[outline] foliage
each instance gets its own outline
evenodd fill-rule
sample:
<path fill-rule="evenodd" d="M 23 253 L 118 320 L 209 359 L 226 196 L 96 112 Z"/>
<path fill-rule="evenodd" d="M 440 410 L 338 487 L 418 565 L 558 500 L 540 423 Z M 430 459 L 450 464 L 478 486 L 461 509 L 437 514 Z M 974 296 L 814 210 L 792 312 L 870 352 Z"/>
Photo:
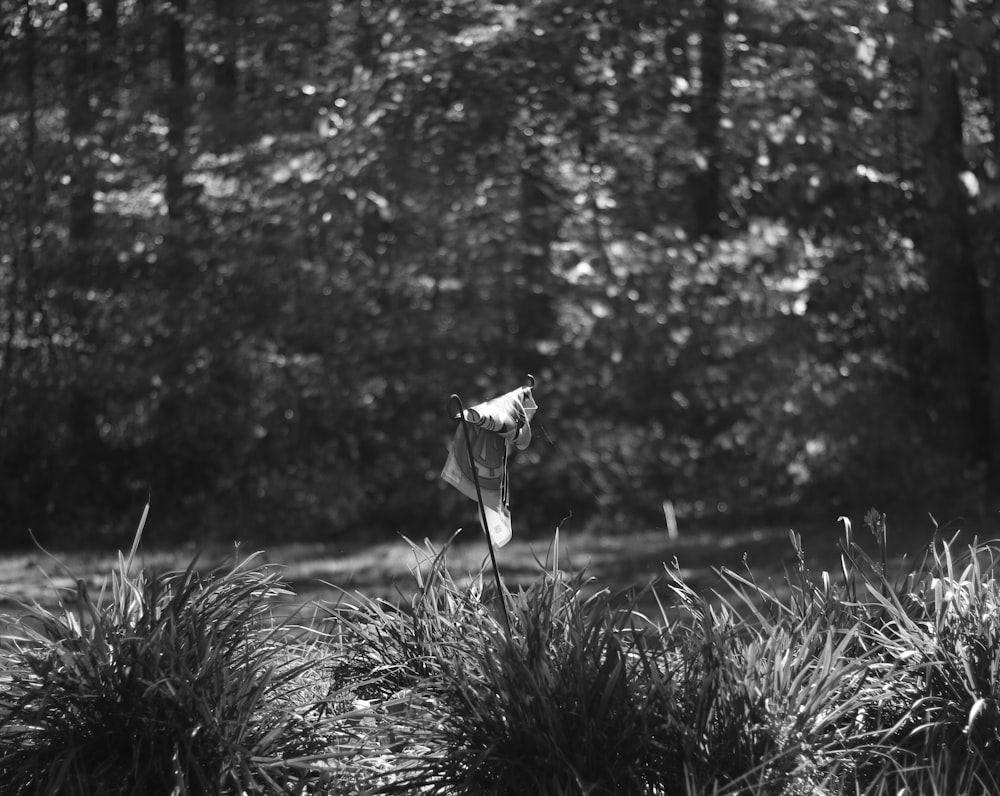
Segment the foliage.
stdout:
<path fill-rule="evenodd" d="M 639 594 L 612 595 L 581 573 L 560 570 L 559 535 L 533 581 L 516 592 L 495 592 L 484 569 L 458 578 L 447 567 L 447 548 L 414 547 L 418 591 L 401 604 L 345 593 L 311 629 L 273 621 L 272 609 L 288 597 L 278 580 L 250 559 L 205 576 L 194 565 L 166 575 L 131 574 L 132 556 L 122 557 L 107 594 L 95 599 L 81 581 L 55 611 L 29 606 L 3 641 L 0 675 L 0 770 L 11 793 L 100 792 L 515 793 L 751 794 L 755 796 L 990 793 L 996 790 L 998 632 L 995 546 L 974 540 L 962 554 L 957 538 L 935 538 L 914 565 L 892 560 L 885 515 L 872 510 L 866 519 L 875 543 L 870 554 L 845 519 L 841 573 L 811 573 L 799 537 L 792 532 L 793 563 L 781 585 L 763 587 L 750 572 L 719 571 L 721 587 L 710 593 L 694 589 L 672 565 L 666 582 Z"/>
<path fill-rule="evenodd" d="M 936 540 L 922 564 L 890 583 L 884 515 L 869 513 L 878 552 L 871 558 L 846 530 L 842 581 L 825 572 L 817 578 L 806 568 L 800 540 L 792 534 L 799 560 L 780 591 L 766 591 L 749 576 L 720 571 L 727 589 L 710 598 L 687 586 L 673 569 L 672 602 L 658 598 L 655 621 L 636 611 L 636 601 L 612 601 L 581 574 L 567 576 L 558 569 L 558 547 L 531 586 L 505 597 L 512 623 L 508 633 L 494 597 L 483 597 L 483 572 L 473 574 L 464 586 L 447 571 L 444 551 L 423 553 L 421 592 L 407 610 L 386 613 L 384 603 L 362 600 L 342 609 L 356 646 L 371 658 L 370 672 L 386 674 L 396 689 L 392 710 L 372 708 L 372 717 L 406 736 L 391 774 L 383 771 L 380 792 L 514 793 L 529 790 L 557 793 L 784 794 L 987 793 L 994 776 L 989 751 L 998 731 L 991 718 L 990 662 L 998 650 L 983 623 L 992 622 L 994 560 L 988 547 L 973 544 L 968 566 L 959 571 L 953 559 L 954 542 Z M 957 634 L 978 642 L 955 645 Z"/>
<path fill-rule="evenodd" d="M 25 608 L 3 641 L 0 676 L 0 765 L 6 794 L 170 793 L 215 794 L 310 792 L 319 782 L 335 783 L 332 763 L 324 776 L 302 762 L 335 758 L 330 747 L 347 739 L 309 713 L 328 698 L 322 676 L 328 651 L 306 638 L 290 645 L 291 627 L 270 621 L 274 598 L 288 595 L 278 580 L 251 557 L 209 575 L 198 574 L 194 560 L 186 570 L 158 575 L 130 572 L 132 560 L 122 558 L 108 594 L 94 597 L 82 579 L 54 611 L 37 604 Z"/>
<path fill-rule="evenodd" d="M 993 329 L 960 325 L 979 305 L 994 319 L 996 180 L 995 20 L 983 3 L 969 2 L 926 32 L 919 22 L 932 0 L 873 6 L 860 0 L 797 3 L 648 0 L 519 3 L 298 2 L 293 13 L 277 1 L 0 2 L 0 456 L 2 545 L 26 544 L 29 526 L 44 540 L 71 543 L 113 535 L 117 515 L 149 497 L 173 508 L 156 538 L 179 541 L 199 527 L 266 537 L 277 524 L 299 539 L 402 531 L 416 537 L 456 520 L 458 501 L 435 482 L 450 429 L 443 407 L 453 391 L 471 402 L 508 389 L 530 372 L 539 379 L 541 442 L 518 459 L 518 478 L 535 485 L 517 511 L 524 528 L 544 534 L 566 517 L 604 527 L 655 520 L 666 497 L 685 519 L 709 521 L 781 512 L 819 502 L 846 511 L 872 499 L 922 493 L 954 515 L 982 507 L 993 427 L 975 397 L 1000 369 L 981 360 Z M 962 147 L 926 147 L 934 127 L 931 57 L 954 77 Z M 961 295 L 947 246 L 976 268 Z"/>
<path fill-rule="evenodd" d="M 882 620 L 873 626 L 871 636 L 889 658 L 907 661 L 907 674 L 894 689 L 894 698 L 881 710 L 886 742 L 892 745 L 894 767 L 881 772 L 878 778 L 893 790 L 905 789 L 926 792 L 930 782 L 933 792 L 989 793 L 996 790 L 1000 775 L 991 750 L 997 745 L 1000 728 L 996 711 L 998 688 L 997 602 L 1000 597 L 996 581 L 996 548 L 973 541 L 963 552 L 954 541 L 936 539 L 929 548 L 924 564 L 891 589 L 883 574 L 869 581 L 872 612 Z M 874 521 L 885 523 L 876 513 Z"/>

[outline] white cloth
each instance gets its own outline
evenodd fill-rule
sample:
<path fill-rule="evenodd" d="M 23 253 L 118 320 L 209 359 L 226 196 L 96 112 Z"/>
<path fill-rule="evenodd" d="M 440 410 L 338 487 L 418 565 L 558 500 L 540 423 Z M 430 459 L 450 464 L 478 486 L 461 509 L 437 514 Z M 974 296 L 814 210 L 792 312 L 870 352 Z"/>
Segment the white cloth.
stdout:
<path fill-rule="evenodd" d="M 458 424 L 441 478 L 472 500 L 477 500 L 475 482 L 464 435 L 468 431 L 487 523 L 486 530 L 495 544 L 500 548 L 510 540 L 512 531 L 509 503 L 507 460 L 511 449 L 525 450 L 531 442 L 530 422 L 537 409 L 530 387 L 522 387 L 465 410 L 463 423 Z"/>

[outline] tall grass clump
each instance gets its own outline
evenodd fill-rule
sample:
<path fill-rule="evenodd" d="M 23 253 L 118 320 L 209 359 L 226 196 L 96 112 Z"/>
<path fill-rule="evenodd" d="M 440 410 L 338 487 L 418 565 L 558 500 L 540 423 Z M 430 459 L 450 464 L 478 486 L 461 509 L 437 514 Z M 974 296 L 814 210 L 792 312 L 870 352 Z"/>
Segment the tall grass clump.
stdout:
<path fill-rule="evenodd" d="M 483 793 L 646 793 L 660 776 L 660 737 L 666 728 L 659 721 L 661 692 L 649 686 L 643 667 L 655 667 L 659 651 L 634 654 L 626 639 L 623 616 L 611 608 L 605 591 L 584 599 L 581 576 L 564 580 L 557 575 L 541 578 L 511 597 L 512 631 L 493 623 L 483 642 L 437 649 L 441 698 L 447 712 L 439 727 L 446 754 L 420 770 L 421 784 L 432 783 L 438 792 Z"/>
<path fill-rule="evenodd" d="M 351 608 L 348 620 L 360 643 L 381 662 L 385 673 L 406 672 L 410 704 L 402 717 L 408 742 L 420 746 L 421 755 L 402 759 L 395 777 L 380 789 L 386 793 L 646 793 L 659 772 L 656 728 L 649 722 L 659 714 L 647 704 L 661 697 L 655 689 L 639 687 L 642 667 L 652 665 L 653 651 L 636 657 L 622 641 L 629 612 L 612 610 L 606 591 L 584 598 L 584 576 L 566 578 L 555 568 L 544 571 L 531 585 L 514 594 L 484 594 L 482 570 L 465 587 L 456 582 L 445 567 L 445 551 L 430 552 L 430 566 L 410 607 L 387 614 L 384 605 L 370 601 Z M 510 630 L 501 614 L 509 609 Z"/>
<path fill-rule="evenodd" d="M 962 549 L 955 538 L 933 541 L 918 568 L 890 584 L 883 563 L 866 557 L 855 545 L 849 567 L 864 570 L 870 610 L 870 639 L 885 658 L 906 661 L 906 667 L 886 687 L 891 696 L 883 706 L 878 720 L 882 753 L 867 763 L 865 782 L 870 793 L 993 794 L 1000 792 L 1000 586 L 997 577 L 1000 550 L 993 544 L 984 544 L 975 539 Z M 868 518 L 876 533 L 884 561 L 885 518 L 875 513 Z"/>
<path fill-rule="evenodd" d="M 873 679 L 890 675 L 896 665 L 882 661 L 863 641 L 864 625 L 848 611 L 826 611 L 839 597 L 827 576 L 815 585 L 789 575 L 781 596 L 764 591 L 752 581 L 723 570 L 725 590 L 709 595 L 697 593 L 677 577 L 673 588 L 688 616 L 660 623 L 663 643 L 672 644 L 680 666 L 674 682 L 670 722 L 682 728 L 681 744 L 671 749 L 674 757 L 684 761 L 685 789 L 664 787 L 662 793 L 695 794 L 751 794 L 820 796 L 841 792 L 846 782 L 853 781 L 857 746 L 866 743 L 860 728 L 861 717 L 881 702 L 881 694 L 869 687 Z"/>
<path fill-rule="evenodd" d="M 815 606 L 838 599 L 830 584 L 800 593 L 796 604 L 769 597 L 781 610 L 762 609 L 751 580 L 730 579 L 738 599 L 708 599 L 674 576 L 671 603 L 658 601 L 659 613 L 650 619 L 636 610 L 637 602 L 616 600 L 605 590 L 595 592 L 583 574 L 567 577 L 557 568 L 557 554 L 529 585 L 505 596 L 512 620 L 509 632 L 496 603 L 483 598 L 482 571 L 463 587 L 448 574 L 444 550 L 437 553 L 412 605 L 387 611 L 385 604 L 361 601 L 342 619 L 377 669 L 404 676 L 407 707 L 390 719 L 420 754 L 399 756 L 394 776 L 379 789 L 388 793 L 473 794 L 772 794 L 776 796 L 833 793 L 852 777 L 860 718 L 882 699 L 868 684 L 894 667 L 864 649 L 862 622 L 846 610 L 833 621 Z"/>
<path fill-rule="evenodd" d="M 132 555 L 112 574 L 110 591 L 95 598 L 82 581 L 51 610 L 36 604 L 25 606 L 0 646 L 0 779 L 5 794 L 223 794 L 304 792 L 332 776 L 318 774 L 315 761 L 330 753 L 329 725 L 307 717 L 323 650 L 300 640 L 291 645 L 288 628 L 270 618 L 271 600 L 288 592 L 276 577 L 250 558 L 203 576 L 191 565 L 186 570 L 159 575 L 130 574 Z"/>

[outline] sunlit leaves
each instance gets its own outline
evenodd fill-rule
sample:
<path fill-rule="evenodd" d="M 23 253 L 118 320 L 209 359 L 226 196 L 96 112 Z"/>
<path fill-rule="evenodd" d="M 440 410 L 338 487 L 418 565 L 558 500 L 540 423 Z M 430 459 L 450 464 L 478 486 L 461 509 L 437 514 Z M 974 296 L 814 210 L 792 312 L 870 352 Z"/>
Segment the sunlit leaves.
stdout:
<path fill-rule="evenodd" d="M 875 463 L 917 449 L 934 416 L 919 396 L 926 383 L 939 390 L 920 245 L 922 191 L 915 95 L 918 36 L 907 9 L 849 0 L 784 4 L 761 0 L 726 4 L 723 81 L 717 99 L 703 97 L 704 7 L 657 0 L 504 3 L 342 2 L 191 5 L 185 17 L 190 72 L 184 218 L 169 220 L 162 175 L 169 125 L 162 98 L 168 77 L 159 4 L 120 4 L 116 73 L 87 73 L 99 121 L 87 142 L 95 171 L 93 267 L 79 267 L 66 244 L 75 153 L 65 132 L 63 19 L 57 11 L 34 3 L 32 37 L 15 13 L 1 77 L 10 100 L 0 121 L 2 230 L 11 252 L 0 251 L 0 428 L 4 466 L 23 486 L 19 506 L 44 505 L 37 516 L 73 511 L 72 495 L 99 514 L 110 493 L 125 501 L 152 487 L 194 513 L 230 498 L 260 528 L 295 517 L 304 535 L 357 525 L 426 530 L 453 521 L 445 495 L 433 486 L 448 425 L 441 398 L 457 390 L 470 400 L 506 387 L 538 364 L 543 417 L 560 446 L 533 451 L 520 463 L 535 492 L 520 516 L 544 529 L 578 506 L 655 517 L 666 491 L 682 507 L 729 505 L 753 512 L 819 495 L 846 501 L 880 476 L 887 489 L 896 476 Z M 984 240 L 996 198 L 991 86 L 985 78 L 994 22 L 980 3 L 969 2 L 939 38 L 957 64 L 967 116 L 962 186 L 977 205 Z M 719 168 L 719 241 L 702 241 L 691 190 L 710 166 Z M 718 117 L 716 152 L 705 152 L 704 129 L 706 100 Z"/>

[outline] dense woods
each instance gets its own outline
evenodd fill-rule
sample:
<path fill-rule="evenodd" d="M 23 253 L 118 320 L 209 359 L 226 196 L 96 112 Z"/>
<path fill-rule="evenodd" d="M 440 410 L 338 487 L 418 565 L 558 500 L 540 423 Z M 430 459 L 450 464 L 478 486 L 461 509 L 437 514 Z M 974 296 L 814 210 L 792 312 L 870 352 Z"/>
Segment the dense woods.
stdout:
<path fill-rule="evenodd" d="M 154 506 L 148 537 L 174 540 L 211 534 L 300 539 L 444 532 L 475 518 L 438 480 L 452 426 L 445 410 L 450 393 L 481 400 L 537 377 L 536 442 L 512 464 L 515 533 L 548 532 L 562 520 L 614 530 L 660 522 L 665 498 L 688 520 L 715 522 L 820 510 L 825 519 L 871 502 L 946 515 L 996 509 L 1000 454 L 1000 3 L 983 0 L 616 0 L 489 2 L 483 0 L 0 0 L 0 546 L 25 544 L 29 527 L 44 541 L 80 542 L 130 530 L 148 495 Z"/>

